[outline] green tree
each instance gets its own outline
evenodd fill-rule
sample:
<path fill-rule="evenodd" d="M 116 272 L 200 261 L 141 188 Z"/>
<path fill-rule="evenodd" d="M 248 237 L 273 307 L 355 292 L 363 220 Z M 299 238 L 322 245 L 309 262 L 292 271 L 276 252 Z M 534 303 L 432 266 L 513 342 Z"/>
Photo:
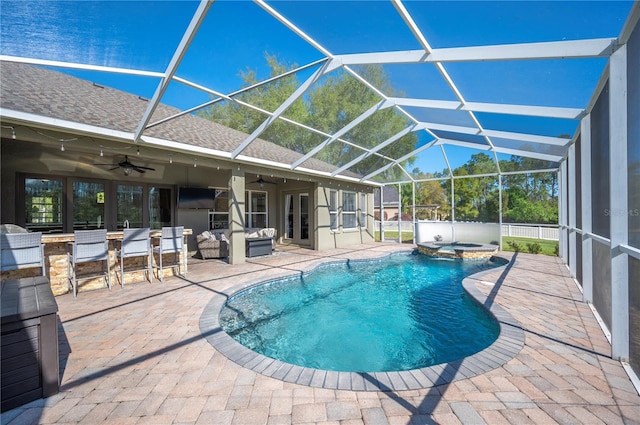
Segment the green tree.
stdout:
<path fill-rule="evenodd" d="M 356 78 L 344 72 L 337 70 L 321 78 L 307 93 L 292 104 L 282 116 L 330 134 L 334 133 L 358 117 L 366 110 L 382 99 Z M 341 137 L 349 143 L 336 141 L 321 150 L 315 158 L 340 167 L 408 126 L 408 119 L 389 108 L 377 112 Z M 229 127 L 248 133 L 254 130 L 266 119 L 267 115 L 234 102 L 223 101 L 199 112 L 199 115 Z M 308 152 L 327 138 L 278 119 L 261 134 L 261 138 L 303 154 Z M 300 83 L 294 73 L 239 95 L 236 99 L 272 112 L 293 93 Z M 384 92 L 399 95 L 392 91 L 388 78 L 381 67 L 372 65 L 358 68 L 361 75 Z M 412 151 L 418 139 L 410 133 L 386 148 L 381 154 L 393 158 L 398 158 Z M 389 160 L 372 154 L 349 170 L 361 175 L 366 175 L 387 164 Z M 276 76 L 296 67 L 281 63 L 275 56 L 266 54 L 266 60 L 270 70 L 270 76 Z M 249 69 L 240 73 L 244 87 L 249 87 L 258 81 L 255 71 Z M 379 178 L 390 179 L 401 177 L 401 171 L 396 167 L 392 167 Z M 411 164 L 411 157 L 404 164 Z"/>
<path fill-rule="evenodd" d="M 499 194 L 497 177 L 463 177 L 469 176 L 494 173 L 497 171 L 495 163 L 491 157 L 483 153 L 478 153 L 473 155 L 468 162 L 453 170 L 454 175 L 459 178 L 454 179 L 454 193 L 455 219 L 460 221 L 467 220 L 490 222 L 499 222 Z M 451 192 L 451 179 L 446 179 L 441 184 L 447 194 Z"/>

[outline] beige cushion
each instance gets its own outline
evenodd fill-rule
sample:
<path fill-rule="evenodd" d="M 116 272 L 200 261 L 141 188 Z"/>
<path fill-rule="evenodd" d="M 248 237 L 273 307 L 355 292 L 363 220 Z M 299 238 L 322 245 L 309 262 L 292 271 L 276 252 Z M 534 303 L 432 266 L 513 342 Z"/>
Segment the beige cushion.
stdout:
<path fill-rule="evenodd" d="M 262 237 L 269 237 L 273 238 L 275 234 L 275 228 L 265 228 L 261 230 Z"/>

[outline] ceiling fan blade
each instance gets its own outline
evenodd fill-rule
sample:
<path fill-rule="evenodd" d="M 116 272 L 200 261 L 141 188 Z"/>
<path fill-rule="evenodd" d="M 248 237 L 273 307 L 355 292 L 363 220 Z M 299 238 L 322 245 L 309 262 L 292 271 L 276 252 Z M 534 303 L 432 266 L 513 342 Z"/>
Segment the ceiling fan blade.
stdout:
<path fill-rule="evenodd" d="M 114 167 L 109 169 L 109 171 L 112 171 L 117 169 L 121 167 L 118 165 L 117 165 Z M 106 164 L 109 165 L 113 165 L 111 164 Z"/>
<path fill-rule="evenodd" d="M 145 170 L 154 171 L 155 171 L 155 169 L 150 167 L 139 166 L 135 165 L 134 167 Z"/>
<path fill-rule="evenodd" d="M 146 167 L 143 167 L 133 166 L 132 169 L 140 173 L 144 173 L 146 172 L 145 169 L 142 169 Z"/>

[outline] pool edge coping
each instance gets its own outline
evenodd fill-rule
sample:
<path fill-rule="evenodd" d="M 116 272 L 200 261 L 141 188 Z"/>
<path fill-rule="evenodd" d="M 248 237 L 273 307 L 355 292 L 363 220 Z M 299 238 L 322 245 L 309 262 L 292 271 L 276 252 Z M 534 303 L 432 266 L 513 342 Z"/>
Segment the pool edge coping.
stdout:
<path fill-rule="evenodd" d="M 274 281 L 306 275 L 321 267 L 352 262 L 365 262 L 382 260 L 393 255 L 415 252 L 415 248 L 398 250 L 381 256 L 367 259 L 352 259 L 328 260 L 307 269 L 270 279 L 262 279 L 235 285 L 216 295 L 207 303 L 201 315 L 199 325 L 201 333 L 213 348 L 238 365 L 260 374 L 287 382 L 306 386 L 338 390 L 363 391 L 400 391 L 426 389 L 460 380 L 478 376 L 502 366 L 515 357 L 524 347 L 524 332 L 519 322 L 489 296 L 485 296 L 477 287 L 475 283 L 484 283 L 481 279 L 486 274 L 502 270 L 502 276 L 508 271 L 515 261 L 515 256 L 511 260 L 499 255 L 494 256 L 508 261 L 505 265 L 482 271 L 464 278 L 462 284 L 464 289 L 472 299 L 492 315 L 499 325 L 499 334 L 495 341 L 483 350 L 458 360 L 417 369 L 394 372 L 340 372 L 309 368 L 291 364 L 262 355 L 244 346 L 232 338 L 219 326 L 219 314 L 227 299 L 231 296 L 255 286 Z M 499 290 L 501 282 L 489 282 Z"/>

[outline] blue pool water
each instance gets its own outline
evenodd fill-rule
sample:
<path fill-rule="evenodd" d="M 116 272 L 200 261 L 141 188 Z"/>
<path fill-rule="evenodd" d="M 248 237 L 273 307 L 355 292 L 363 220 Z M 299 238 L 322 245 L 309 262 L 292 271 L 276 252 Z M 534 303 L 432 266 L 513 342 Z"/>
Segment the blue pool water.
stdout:
<path fill-rule="evenodd" d="M 380 261 L 361 262 L 323 267 L 304 277 L 268 283 L 239 292 L 229 299 L 220 314 L 220 325 L 230 336 L 247 347 L 266 356 L 304 367 L 337 371 L 365 372 L 410 370 L 463 358 L 489 346 L 498 337 L 499 327 L 495 320 L 466 294 L 461 284 L 464 277 L 482 270 L 504 264 L 493 261 L 481 262 L 465 262 L 458 260 L 439 260 L 420 255 L 396 255 Z"/>

